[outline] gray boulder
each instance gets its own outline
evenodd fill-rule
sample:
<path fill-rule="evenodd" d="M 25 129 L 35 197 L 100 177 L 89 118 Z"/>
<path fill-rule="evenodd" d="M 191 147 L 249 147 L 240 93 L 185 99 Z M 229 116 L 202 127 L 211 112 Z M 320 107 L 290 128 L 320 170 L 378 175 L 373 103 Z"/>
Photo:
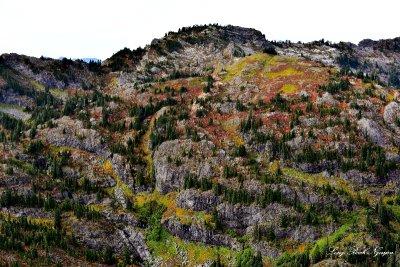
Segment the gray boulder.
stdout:
<path fill-rule="evenodd" d="M 396 122 L 396 119 L 400 119 L 400 104 L 399 104 L 396 102 L 390 102 L 385 108 L 383 117 L 385 122 L 388 124 L 392 124 Z"/>
<path fill-rule="evenodd" d="M 363 118 L 357 121 L 357 126 L 359 130 L 362 134 L 364 134 L 374 143 L 380 146 L 385 146 L 386 142 L 384 137 L 384 133 L 383 129 L 379 126 L 377 122 L 375 121 L 370 120 L 370 119 Z"/>
<path fill-rule="evenodd" d="M 316 103 L 316 104 L 320 104 L 337 105 L 338 103 L 338 101 L 334 99 L 332 95 L 328 92 L 325 92 L 322 96 L 317 98 Z"/>

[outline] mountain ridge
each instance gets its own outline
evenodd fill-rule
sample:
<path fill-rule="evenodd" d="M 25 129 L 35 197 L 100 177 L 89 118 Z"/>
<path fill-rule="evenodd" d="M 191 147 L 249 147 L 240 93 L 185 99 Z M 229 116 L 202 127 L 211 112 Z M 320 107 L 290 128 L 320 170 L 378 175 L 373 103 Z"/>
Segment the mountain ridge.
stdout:
<path fill-rule="evenodd" d="M 393 85 L 397 85 L 399 56 L 396 41 L 363 41 L 360 46 L 344 43 L 333 44 L 324 40 L 304 44 L 299 43 L 267 41 L 262 33 L 253 29 L 230 26 L 206 25 L 183 28 L 154 40 L 144 48 L 120 50 L 102 63 L 66 59 L 60 60 L 5 54 L 0 57 L 0 232 L 0 264 L 87 266 L 284 266 L 394 266 L 399 256 L 400 230 L 400 93 Z M 352 254 L 349 248 L 386 252 L 375 256 L 369 253 Z M 345 253 L 332 254 L 332 247 Z"/>

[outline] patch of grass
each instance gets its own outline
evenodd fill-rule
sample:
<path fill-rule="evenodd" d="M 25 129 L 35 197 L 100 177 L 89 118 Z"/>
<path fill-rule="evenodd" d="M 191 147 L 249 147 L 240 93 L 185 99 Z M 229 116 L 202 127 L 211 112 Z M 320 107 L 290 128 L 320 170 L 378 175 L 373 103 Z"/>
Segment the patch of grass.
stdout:
<path fill-rule="evenodd" d="M 34 87 L 41 91 L 45 91 L 45 86 L 44 86 L 38 82 L 34 80 L 32 80 L 31 83 Z"/>
<path fill-rule="evenodd" d="M 392 212 L 394 216 L 396 219 L 397 220 L 400 222 L 400 206 L 398 205 L 389 205 L 388 207 Z"/>
<path fill-rule="evenodd" d="M 49 151 L 50 152 L 54 154 L 56 154 L 60 152 L 67 151 L 78 151 L 80 150 L 72 147 L 65 146 L 61 146 L 51 145 L 51 143 L 48 147 Z"/>
<path fill-rule="evenodd" d="M 4 103 L 0 103 L 0 108 L 10 109 L 14 109 L 22 112 L 23 110 L 23 108 L 17 105 L 15 105 Z"/>
<path fill-rule="evenodd" d="M 7 160 L 7 163 L 20 169 L 26 172 L 31 175 L 33 175 L 37 174 L 37 170 L 34 168 L 33 164 L 22 161 L 14 158 L 11 158 Z"/>
<path fill-rule="evenodd" d="M 22 107 L 15 105 L 8 104 L 4 103 L 0 103 L 0 112 L 2 112 L 14 117 L 24 120 L 27 120 L 32 116 L 28 113 L 24 112 Z"/>
<path fill-rule="evenodd" d="M 315 253 L 317 248 L 321 249 L 322 248 L 329 246 L 327 245 L 331 246 L 345 237 L 351 226 L 351 224 L 345 224 L 336 229 L 336 230 L 333 234 L 327 237 L 323 237 L 317 241 L 315 243 L 310 252 L 312 254 L 314 254 Z M 328 245 L 327 243 L 328 241 Z"/>
<path fill-rule="evenodd" d="M 67 92 L 64 91 L 57 88 L 52 88 L 49 90 L 52 95 L 57 96 L 66 96 L 68 95 Z"/>
<path fill-rule="evenodd" d="M 198 221 L 204 223 L 206 222 L 210 224 L 212 220 L 211 215 L 206 213 L 203 211 L 197 212 L 180 208 L 177 208 L 176 211 L 176 215 L 182 223 L 189 225 L 190 224 L 194 221 L 194 222 Z"/>

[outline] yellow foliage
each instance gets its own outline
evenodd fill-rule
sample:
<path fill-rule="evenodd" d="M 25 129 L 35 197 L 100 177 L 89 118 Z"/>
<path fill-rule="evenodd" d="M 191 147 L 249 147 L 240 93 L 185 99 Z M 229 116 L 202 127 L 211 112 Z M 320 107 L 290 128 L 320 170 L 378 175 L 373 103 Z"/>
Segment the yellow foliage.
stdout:
<path fill-rule="evenodd" d="M 111 161 L 107 160 L 104 164 L 103 169 L 104 167 L 104 172 L 112 176 L 114 175 L 114 174 Z"/>
<path fill-rule="evenodd" d="M 298 246 L 298 251 L 301 253 L 303 253 L 307 247 L 307 244 L 303 243 L 304 244 L 300 244 L 299 248 Z"/>
<path fill-rule="evenodd" d="M 116 88 L 118 86 L 118 82 L 117 77 L 112 77 L 112 78 L 109 84 L 109 88 Z"/>
<path fill-rule="evenodd" d="M 145 192 L 142 192 L 135 195 L 135 202 L 138 206 L 142 206 L 148 202 L 155 201 L 160 204 L 164 205 L 167 208 L 163 215 L 163 218 L 175 217 L 183 223 L 187 224 L 198 221 L 202 222 L 206 222 L 211 223 L 211 215 L 203 212 L 199 212 L 180 208 L 176 206 L 176 199 L 178 195 L 178 192 L 171 192 L 165 195 L 160 194 L 158 191 L 154 191 L 154 192 L 150 194 Z"/>
<path fill-rule="evenodd" d="M 169 235 L 167 239 L 160 242 L 149 241 L 149 246 L 152 251 L 154 256 L 161 258 L 166 266 L 177 266 L 181 265 L 180 259 L 179 252 L 184 252 L 188 261 L 187 261 L 186 265 L 181 266 L 195 266 L 204 265 L 207 261 L 212 260 L 217 258 L 217 255 L 220 255 L 220 258 L 224 266 L 228 266 L 231 260 L 235 258 L 238 252 L 224 247 L 217 248 L 216 246 L 201 245 L 197 243 L 185 241 L 181 240 L 180 238 Z"/>
<path fill-rule="evenodd" d="M 29 217 L 29 221 L 33 224 L 45 226 L 49 227 L 53 227 L 54 224 L 53 219 L 36 218 Z"/>
<path fill-rule="evenodd" d="M 154 164 L 153 162 L 151 150 L 149 146 L 151 133 L 154 127 L 154 122 L 155 118 L 153 117 L 150 122 L 148 129 L 144 135 L 141 142 L 140 147 L 144 153 L 144 158 L 147 162 L 147 171 L 150 176 L 151 177 L 147 177 L 151 180 L 153 180 L 154 176 Z"/>
<path fill-rule="evenodd" d="M 121 181 L 120 177 L 116 174 L 115 173 L 113 169 L 112 164 L 110 160 L 107 160 L 104 164 L 103 166 L 104 170 L 105 173 L 111 175 L 116 181 L 118 187 L 124 191 L 125 196 L 133 197 L 134 195 L 133 191 L 122 181 Z"/>
<path fill-rule="evenodd" d="M 393 101 L 394 99 L 394 95 L 393 94 L 389 94 L 386 96 L 386 100 L 389 102 Z"/>
<path fill-rule="evenodd" d="M 241 136 L 237 133 L 237 127 L 239 126 L 232 123 L 230 122 L 232 121 L 223 121 L 221 125 L 223 129 L 228 135 L 235 144 L 235 145 L 239 146 L 244 144 L 244 141 Z"/>
<path fill-rule="evenodd" d="M 343 179 L 336 177 L 332 177 L 328 179 L 324 177 L 320 174 L 309 174 L 290 168 L 282 168 L 283 173 L 284 175 L 297 180 L 301 182 L 302 181 L 310 184 L 314 184 L 318 186 L 328 185 L 328 184 L 335 188 L 340 188 L 347 192 L 348 193 L 353 196 L 357 195 L 356 194 L 351 188 L 350 186 L 349 186 L 351 182 L 347 181 L 344 181 Z"/>
<path fill-rule="evenodd" d="M 274 79 L 278 77 L 281 77 L 293 75 L 301 75 L 304 73 L 299 71 L 298 71 L 292 68 L 287 68 L 287 69 L 277 72 L 270 72 L 266 74 L 267 77 L 271 79 Z"/>
<path fill-rule="evenodd" d="M 262 53 L 257 53 L 259 54 L 254 54 L 250 56 L 240 59 L 236 62 L 230 66 L 229 65 L 226 69 L 227 73 L 225 77 L 224 76 L 225 80 L 230 80 L 236 76 L 242 73 L 243 69 L 248 66 L 255 64 L 255 67 L 259 67 L 261 64 L 264 68 L 266 64 L 271 61 L 273 57 L 269 55 Z"/>
<path fill-rule="evenodd" d="M 275 175 L 279 175 L 281 171 L 279 161 L 275 160 L 274 160 L 270 168 L 270 170 L 271 174 Z"/>
<path fill-rule="evenodd" d="M 284 94 L 291 94 L 297 91 L 297 87 L 295 85 L 291 84 L 287 84 L 283 86 L 279 91 Z"/>

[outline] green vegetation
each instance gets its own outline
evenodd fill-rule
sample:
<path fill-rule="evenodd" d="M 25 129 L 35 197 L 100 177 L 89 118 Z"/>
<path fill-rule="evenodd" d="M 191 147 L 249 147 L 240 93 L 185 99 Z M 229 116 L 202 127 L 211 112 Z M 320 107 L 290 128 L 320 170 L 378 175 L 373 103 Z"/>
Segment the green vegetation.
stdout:
<path fill-rule="evenodd" d="M 288 101 L 284 98 L 282 97 L 280 93 L 277 93 L 270 101 L 270 103 L 273 105 L 274 109 L 280 110 L 284 112 L 288 112 L 290 111 L 290 107 Z"/>
<path fill-rule="evenodd" d="M 179 133 L 176 129 L 175 126 L 174 117 L 169 116 L 168 114 L 164 113 L 164 114 L 154 121 L 154 128 L 150 136 L 150 140 L 152 147 L 156 147 L 164 141 L 176 139 L 179 135 Z"/>
<path fill-rule="evenodd" d="M 18 252 L 28 259 L 40 262 L 51 262 L 48 252 L 50 248 L 54 247 L 62 249 L 69 252 L 76 251 L 78 246 L 79 246 L 74 236 L 68 236 L 56 229 L 43 225 L 35 224 L 24 216 L 17 219 L 5 218 L 3 215 L 0 221 L 1 232 L 0 237 L 0 249 L 3 251 L 8 251 L 10 250 Z M 39 248 L 46 251 L 45 256 L 39 256 L 38 250 Z"/>
<path fill-rule="evenodd" d="M 202 191 L 210 190 L 212 188 L 213 184 L 210 180 L 206 179 L 197 179 L 194 175 L 190 174 L 184 177 L 184 189 L 194 188 L 199 189 Z"/>
<path fill-rule="evenodd" d="M 18 141 L 21 136 L 23 131 L 25 131 L 26 127 L 23 121 L 18 119 L 16 119 L 6 114 L 0 112 L 0 125 L 5 129 L 10 130 L 10 134 L 9 141 L 14 142 Z M 4 144 L 7 140 L 5 133 L 2 130 L 2 143 Z"/>
<path fill-rule="evenodd" d="M 3 59 L 0 59 L 0 76 L 2 78 L 6 81 L 6 85 L 1 87 L 7 88 L 11 88 L 18 93 L 22 95 L 32 96 L 35 94 L 34 90 L 34 86 L 30 84 L 29 85 L 22 82 L 18 77 L 18 76 L 17 72 L 4 64 L 2 64 L 1 60 Z"/>
<path fill-rule="evenodd" d="M 91 220 L 98 220 L 100 217 L 100 213 L 97 211 L 77 201 L 67 199 L 59 203 L 56 202 L 52 197 L 48 196 L 44 197 L 40 194 L 34 194 L 20 195 L 7 190 L 1 195 L 0 200 L 0 206 L 5 207 L 15 206 L 22 207 L 28 207 L 43 208 L 46 210 L 57 210 L 57 212 L 64 212 L 73 211 L 74 215 L 78 218 L 85 218 Z"/>
<path fill-rule="evenodd" d="M 135 208 L 139 217 L 141 221 L 149 226 L 149 228 L 146 237 L 149 241 L 160 241 L 165 238 L 166 232 L 164 228 L 162 227 L 161 222 L 162 215 L 166 209 L 166 206 L 161 205 L 154 201 L 149 201 L 151 202 L 147 202 L 142 206 Z"/>
<path fill-rule="evenodd" d="M 176 40 L 171 39 L 167 39 L 165 44 L 168 51 L 170 52 L 179 51 L 177 50 L 182 49 L 182 46 L 180 42 Z"/>
<path fill-rule="evenodd" d="M 272 55 L 276 55 L 278 54 L 275 48 L 273 47 L 268 47 L 263 49 L 263 53 L 269 54 Z"/>
<path fill-rule="evenodd" d="M 207 78 L 207 83 L 206 87 L 203 88 L 203 92 L 208 93 L 209 93 L 212 87 L 213 83 L 213 79 L 211 75 L 208 75 Z"/>
<path fill-rule="evenodd" d="M 132 126 L 133 129 L 140 130 L 142 126 L 143 121 L 148 117 L 155 114 L 158 111 L 163 107 L 176 105 L 177 103 L 178 102 L 174 99 L 172 98 L 168 98 L 159 102 L 157 99 L 155 104 L 152 103 L 152 99 L 150 99 L 150 103 L 144 106 L 140 106 L 134 105 L 129 111 L 129 116 L 133 117 L 137 117 L 133 125 Z"/>
<path fill-rule="evenodd" d="M 109 66 L 110 67 L 112 71 L 130 71 L 129 65 L 128 62 L 131 61 L 136 61 L 140 60 L 145 53 L 145 50 L 140 47 L 135 50 L 131 50 L 127 48 L 122 49 L 116 53 L 110 58 L 111 62 Z M 89 68 L 93 71 L 98 72 L 101 70 L 96 62 L 95 62 L 91 64 L 89 62 Z"/>
<path fill-rule="evenodd" d="M 261 254 L 259 253 L 255 254 L 251 249 L 246 249 L 239 253 L 236 259 L 236 267 L 261 267 L 263 266 Z"/>
<path fill-rule="evenodd" d="M 278 55 L 277 48 L 281 51 L 291 46 L 290 42 L 270 42 L 274 45 L 250 55 L 249 44 L 236 36 L 243 30 L 213 25 L 182 28 L 176 33 L 171 32 L 144 49 L 122 49 L 102 64 L 96 61 L 37 59 L 8 54 L 0 57 L 0 89 L 18 95 L 18 103 L 29 98 L 23 110 L 31 119 L 20 120 L 0 112 L 0 192 L 0 250 L 16 264 L 0 259 L 0 266 L 75 265 L 107 265 L 122 266 L 154 264 L 176 266 L 309 266 L 330 258 L 343 260 L 356 266 L 395 266 L 396 257 L 389 255 L 332 255 L 329 248 L 345 249 L 364 246 L 370 251 L 379 246 L 386 251 L 398 251 L 400 221 L 400 195 L 396 187 L 398 139 L 386 137 L 400 125 L 398 117 L 392 125 L 382 118 L 386 104 L 396 100 L 396 91 L 379 83 L 379 76 L 392 86 L 398 85 L 398 67 L 368 66 L 345 44 L 334 44 L 322 40 L 298 46 L 312 50 L 324 45 L 338 50 L 342 54 L 337 60 L 343 68 L 338 70 L 308 58 Z M 362 134 L 357 123 L 362 118 L 373 120 L 382 129 L 385 147 L 372 143 L 369 135 Z M 130 249 L 143 239 L 128 236 L 138 230 L 142 235 L 152 257 L 152 262 L 144 262 Z M 256 51 L 261 33 L 244 28 L 244 39 L 253 34 L 251 49 Z M 195 57 L 179 54 L 192 52 L 192 44 L 203 51 Z M 35 76 L 28 77 L 17 70 L 14 61 Z M 123 243 L 110 241 L 110 234 L 122 234 Z M 266 251 L 278 255 L 277 259 L 260 255 Z M 208 51 L 214 51 L 209 56 L 198 58 Z M 31 213 L 33 217 L 15 217 Z M 165 154 L 165 159 L 152 157 Z M 211 30 L 213 39 L 206 37 Z M 325 92 L 332 94 L 325 100 Z"/>
<path fill-rule="evenodd" d="M 261 119 L 258 119 L 258 121 L 252 113 L 250 113 L 247 118 L 241 121 L 240 124 L 240 131 L 244 133 L 246 133 L 250 131 L 254 131 L 258 129 L 262 124 L 262 123 Z"/>
<path fill-rule="evenodd" d="M 320 89 L 324 91 L 326 91 L 332 94 L 335 94 L 341 91 L 344 91 L 349 89 L 351 84 L 350 83 L 348 79 L 338 79 L 340 80 L 331 81 L 326 85 L 320 85 L 319 88 Z"/>

